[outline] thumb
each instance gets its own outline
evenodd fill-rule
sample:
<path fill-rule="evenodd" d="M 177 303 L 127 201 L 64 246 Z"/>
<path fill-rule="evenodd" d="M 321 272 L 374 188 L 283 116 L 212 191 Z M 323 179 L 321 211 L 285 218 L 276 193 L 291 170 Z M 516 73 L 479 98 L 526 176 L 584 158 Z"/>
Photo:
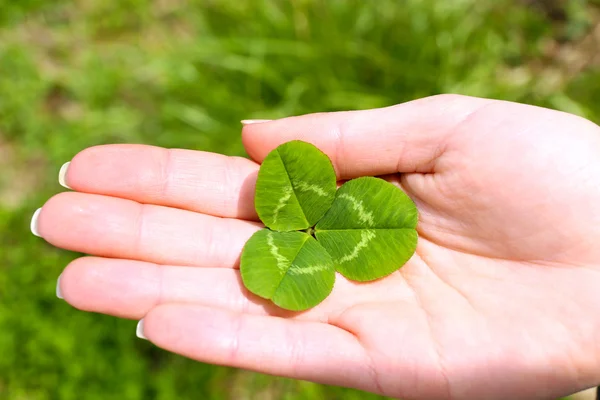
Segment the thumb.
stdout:
<path fill-rule="evenodd" d="M 293 140 L 302 140 L 314 144 L 331 158 L 339 179 L 348 179 L 365 175 L 382 175 L 400 172 L 405 173 L 415 172 L 426 173 L 434 172 L 436 162 L 446 149 L 449 138 L 460 124 L 468 119 L 470 115 L 494 101 L 485 99 L 456 95 L 438 95 L 384 108 L 360 111 L 338 112 L 311 114 L 252 124 L 243 127 L 242 136 L 244 145 L 249 155 L 258 162 L 262 161 L 269 152 L 281 144 Z"/>

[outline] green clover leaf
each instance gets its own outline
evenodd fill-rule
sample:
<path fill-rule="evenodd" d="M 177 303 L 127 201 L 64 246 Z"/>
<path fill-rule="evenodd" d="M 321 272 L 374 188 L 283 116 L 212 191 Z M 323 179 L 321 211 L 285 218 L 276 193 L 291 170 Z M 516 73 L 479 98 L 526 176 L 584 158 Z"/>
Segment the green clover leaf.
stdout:
<path fill-rule="evenodd" d="M 416 250 L 418 211 L 411 199 L 397 187 L 379 178 L 365 177 L 348 181 L 336 191 L 336 176 L 330 159 L 313 145 L 300 141 L 293 141 L 281 145 L 266 156 L 259 171 L 256 186 L 255 202 L 258 215 L 267 228 L 256 232 L 244 246 L 240 266 L 242 280 L 247 289 L 258 296 L 271 300 L 279 307 L 295 311 L 302 311 L 315 306 L 325 299 L 333 289 L 336 270 L 349 279 L 357 281 L 370 281 L 389 275 L 407 262 Z"/>
<path fill-rule="evenodd" d="M 241 269 L 242 279 L 248 290 L 264 298 L 270 299 L 278 306 L 289 310 L 300 311 L 310 308 L 318 304 L 330 294 L 335 280 L 335 271 L 331 257 L 323 247 L 311 236 L 302 232 L 275 232 L 267 229 L 263 229 L 255 233 L 246 244 L 241 260 Z"/>
<path fill-rule="evenodd" d="M 415 251 L 417 243 L 417 235 L 416 228 L 418 216 L 416 207 L 410 198 L 394 185 L 382 179 L 370 177 L 365 177 L 351 180 L 341 186 L 329 211 L 316 225 L 315 234 L 317 239 L 333 258 L 337 271 L 349 279 L 359 281 L 369 281 L 383 277 L 393 272 L 408 261 Z"/>
<path fill-rule="evenodd" d="M 267 155 L 260 168 L 256 186 L 255 206 L 260 219 L 269 228 L 279 231 L 290 231 L 306 229 L 313 226 L 327 211 L 331 205 L 335 196 L 336 188 L 336 175 L 331 162 L 328 157 L 314 146 L 308 143 L 300 141 L 291 141 L 280 146 Z"/>

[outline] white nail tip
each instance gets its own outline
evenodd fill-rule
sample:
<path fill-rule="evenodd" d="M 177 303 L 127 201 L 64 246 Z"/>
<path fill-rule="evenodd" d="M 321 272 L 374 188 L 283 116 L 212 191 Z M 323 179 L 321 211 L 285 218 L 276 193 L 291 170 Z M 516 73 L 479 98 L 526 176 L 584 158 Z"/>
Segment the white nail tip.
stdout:
<path fill-rule="evenodd" d="M 141 339 L 148 340 L 146 336 L 144 334 L 144 323 L 143 319 L 139 321 L 136 328 L 136 336 Z"/>
<path fill-rule="evenodd" d="M 248 125 L 262 123 L 271 121 L 273 120 L 267 119 L 250 119 L 246 120 L 241 120 L 242 125 Z"/>
<path fill-rule="evenodd" d="M 68 189 L 72 189 L 66 183 L 66 176 L 68 168 L 71 162 L 67 162 L 61 166 L 59 173 L 58 180 L 60 185 Z"/>
<path fill-rule="evenodd" d="M 61 291 L 60 285 L 61 275 L 60 275 L 57 280 L 56 289 L 56 294 L 57 298 L 61 299 L 65 299 L 64 298 Z"/>
<path fill-rule="evenodd" d="M 38 230 L 38 219 L 42 208 L 38 208 L 34 213 L 31 220 L 30 225 L 30 229 L 33 235 L 38 236 L 36 237 L 41 237 L 41 236 Z"/>

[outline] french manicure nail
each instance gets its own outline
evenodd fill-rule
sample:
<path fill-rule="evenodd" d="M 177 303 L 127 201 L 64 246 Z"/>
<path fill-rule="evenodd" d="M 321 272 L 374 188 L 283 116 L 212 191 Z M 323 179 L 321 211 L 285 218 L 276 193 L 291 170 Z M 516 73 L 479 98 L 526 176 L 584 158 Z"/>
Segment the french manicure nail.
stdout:
<path fill-rule="evenodd" d="M 42 237 L 41 236 L 38 230 L 38 219 L 42 208 L 38 208 L 34 213 L 31 220 L 30 225 L 30 229 L 32 233 L 33 234 L 38 237 Z"/>
<path fill-rule="evenodd" d="M 61 299 L 65 299 L 64 298 L 62 294 L 60 286 L 60 282 L 62 274 L 58 276 L 56 287 L 56 294 L 57 298 Z"/>
<path fill-rule="evenodd" d="M 143 319 L 139 321 L 136 328 L 136 336 L 141 339 L 148 340 L 146 336 L 144 334 L 144 321 Z"/>
<path fill-rule="evenodd" d="M 246 120 L 241 120 L 242 125 L 248 125 L 262 123 L 271 121 L 273 120 L 267 119 L 250 119 Z"/>
<path fill-rule="evenodd" d="M 68 189 L 73 189 L 67 185 L 66 182 L 66 176 L 68 168 L 70 164 L 70 161 L 62 165 L 59 172 L 58 180 L 60 185 Z"/>

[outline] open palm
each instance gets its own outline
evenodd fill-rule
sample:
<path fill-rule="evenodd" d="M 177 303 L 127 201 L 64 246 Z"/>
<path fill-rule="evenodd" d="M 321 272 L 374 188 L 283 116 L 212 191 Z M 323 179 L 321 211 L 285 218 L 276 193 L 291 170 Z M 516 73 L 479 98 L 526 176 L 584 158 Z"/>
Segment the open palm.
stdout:
<path fill-rule="evenodd" d="M 150 146 L 118 145 L 94 147 L 77 154 L 67 170 L 66 183 L 76 191 L 59 194 L 44 204 L 36 226 L 41 236 L 56 246 L 93 255 L 73 261 L 61 275 L 60 288 L 65 300 L 77 308 L 143 321 L 143 334 L 156 345 L 198 360 L 359 389 L 407 399 L 552 398 L 600 383 L 600 245 L 600 129 L 589 121 L 564 113 L 513 103 L 446 95 L 377 110 L 309 115 L 246 125 L 242 136 L 249 155 L 259 163 L 278 144 L 297 138 L 314 143 L 331 157 L 340 180 L 366 175 L 381 175 L 401 186 L 416 203 L 420 213 L 418 251 L 404 267 L 389 277 L 370 283 L 353 283 L 338 275 L 334 291 L 322 304 L 304 313 L 289 313 L 247 292 L 241 282 L 237 264 L 244 243 L 260 226 L 252 204 L 258 164 L 249 160 L 190 150 L 167 150 Z"/>

